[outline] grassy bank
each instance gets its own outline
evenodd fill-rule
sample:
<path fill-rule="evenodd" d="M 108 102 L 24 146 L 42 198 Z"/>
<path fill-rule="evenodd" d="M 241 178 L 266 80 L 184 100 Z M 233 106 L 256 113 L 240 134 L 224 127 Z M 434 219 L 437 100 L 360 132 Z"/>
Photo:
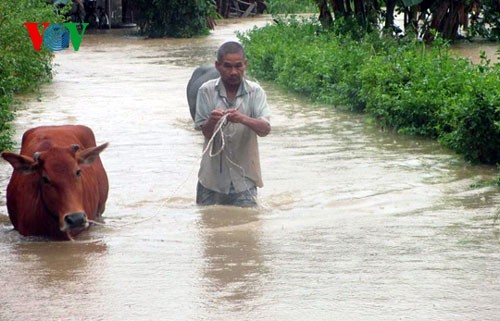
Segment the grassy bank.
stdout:
<path fill-rule="evenodd" d="M 52 75 L 52 69 L 51 62 L 53 54 L 42 45 L 42 49 L 38 52 L 35 51 L 24 24 L 26 22 L 47 22 L 56 23 L 61 21 L 54 11 L 52 5 L 48 5 L 44 0 L 18 0 L 14 1 L 0 1 L 0 150 L 12 148 L 10 123 L 13 118 L 12 106 L 14 94 L 36 89 L 42 83 L 50 79 Z"/>
<path fill-rule="evenodd" d="M 432 138 L 462 155 L 467 161 L 491 164 L 500 163 L 500 85 L 500 65 L 483 60 L 481 64 L 475 65 L 464 59 L 452 56 L 446 44 L 437 40 L 431 47 L 412 39 L 395 39 L 391 37 L 381 37 L 377 34 L 361 36 L 346 32 L 342 25 L 326 32 L 315 20 L 288 19 L 266 27 L 252 30 L 239 36 L 245 47 L 250 61 L 250 72 L 257 78 L 274 81 L 282 86 L 306 96 L 313 100 L 364 112 L 383 126 L 405 134 L 417 135 Z"/>

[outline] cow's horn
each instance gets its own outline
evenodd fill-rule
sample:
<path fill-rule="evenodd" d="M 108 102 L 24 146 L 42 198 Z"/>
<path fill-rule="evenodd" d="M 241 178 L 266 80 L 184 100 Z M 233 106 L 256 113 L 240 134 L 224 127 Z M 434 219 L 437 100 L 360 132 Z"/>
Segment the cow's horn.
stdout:
<path fill-rule="evenodd" d="M 38 161 L 40 154 L 40 152 L 35 152 L 33 156 L 33 159 L 36 161 Z"/>
<path fill-rule="evenodd" d="M 71 148 L 73 152 L 77 152 L 80 148 L 81 147 L 77 144 L 73 144 L 72 143 Z"/>

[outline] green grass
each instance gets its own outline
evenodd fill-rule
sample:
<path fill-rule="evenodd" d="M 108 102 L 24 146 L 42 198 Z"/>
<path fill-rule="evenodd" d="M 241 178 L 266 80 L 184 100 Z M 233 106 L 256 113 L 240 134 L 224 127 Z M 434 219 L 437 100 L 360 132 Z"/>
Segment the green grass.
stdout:
<path fill-rule="evenodd" d="M 316 4 L 315 4 L 313 0 L 266 0 L 268 13 L 273 14 L 290 14 L 305 13 L 318 12 L 318 8 Z"/>

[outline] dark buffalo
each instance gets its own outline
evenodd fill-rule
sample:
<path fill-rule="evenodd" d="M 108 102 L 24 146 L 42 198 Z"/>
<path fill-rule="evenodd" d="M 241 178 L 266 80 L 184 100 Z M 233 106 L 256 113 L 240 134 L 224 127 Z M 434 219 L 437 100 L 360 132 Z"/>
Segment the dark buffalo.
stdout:
<path fill-rule="evenodd" d="M 219 73 L 216 69 L 212 64 L 211 66 L 201 66 L 195 69 L 188 83 L 186 93 L 192 119 L 194 120 L 196 112 L 196 102 L 198 90 L 202 85 L 204 83 L 209 80 L 217 78 L 221 75 Z"/>
<path fill-rule="evenodd" d="M 24 132 L 20 154 L 5 151 L 1 153 L 2 157 L 11 164 L 14 170 L 7 188 L 7 206 L 10 219 L 15 229 L 25 236 L 44 236 L 55 239 L 69 239 L 86 229 L 89 225 L 89 220 L 94 220 L 104 212 L 108 191 L 108 178 L 98 155 L 107 147 L 107 143 L 96 147 L 95 136 L 89 127 L 68 125 L 66 126 L 50 126 L 34 128 Z"/>

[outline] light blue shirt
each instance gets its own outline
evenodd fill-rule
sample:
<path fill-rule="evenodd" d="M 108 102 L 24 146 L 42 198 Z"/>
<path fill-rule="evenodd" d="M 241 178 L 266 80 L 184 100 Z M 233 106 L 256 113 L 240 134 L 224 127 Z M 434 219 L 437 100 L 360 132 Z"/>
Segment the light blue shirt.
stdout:
<path fill-rule="evenodd" d="M 198 176 L 200 182 L 204 187 L 214 191 L 228 194 L 232 183 L 235 192 L 242 192 L 253 186 L 263 187 L 261 174 L 257 135 L 253 130 L 242 124 L 229 122 L 223 128 L 225 143 L 224 150 L 218 155 L 211 158 L 209 150 L 203 155 Z M 265 91 L 255 82 L 244 79 L 233 102 L 228 102 L 226 90 L 220 78 L 209 80 L 200 87 L 197 97 L 195 121 L 195 128 L 200 129 L 210 116 L 212 110 L 218 108 L 224 109 L 235 108 L 240 112 L 250 117 L 270 121 L 270 112 Z M 212 148 L 215 153 L 221 146 L 221 136 L 216 134 Z M 204 151 L 210 139 L 205 137 Z"/>

